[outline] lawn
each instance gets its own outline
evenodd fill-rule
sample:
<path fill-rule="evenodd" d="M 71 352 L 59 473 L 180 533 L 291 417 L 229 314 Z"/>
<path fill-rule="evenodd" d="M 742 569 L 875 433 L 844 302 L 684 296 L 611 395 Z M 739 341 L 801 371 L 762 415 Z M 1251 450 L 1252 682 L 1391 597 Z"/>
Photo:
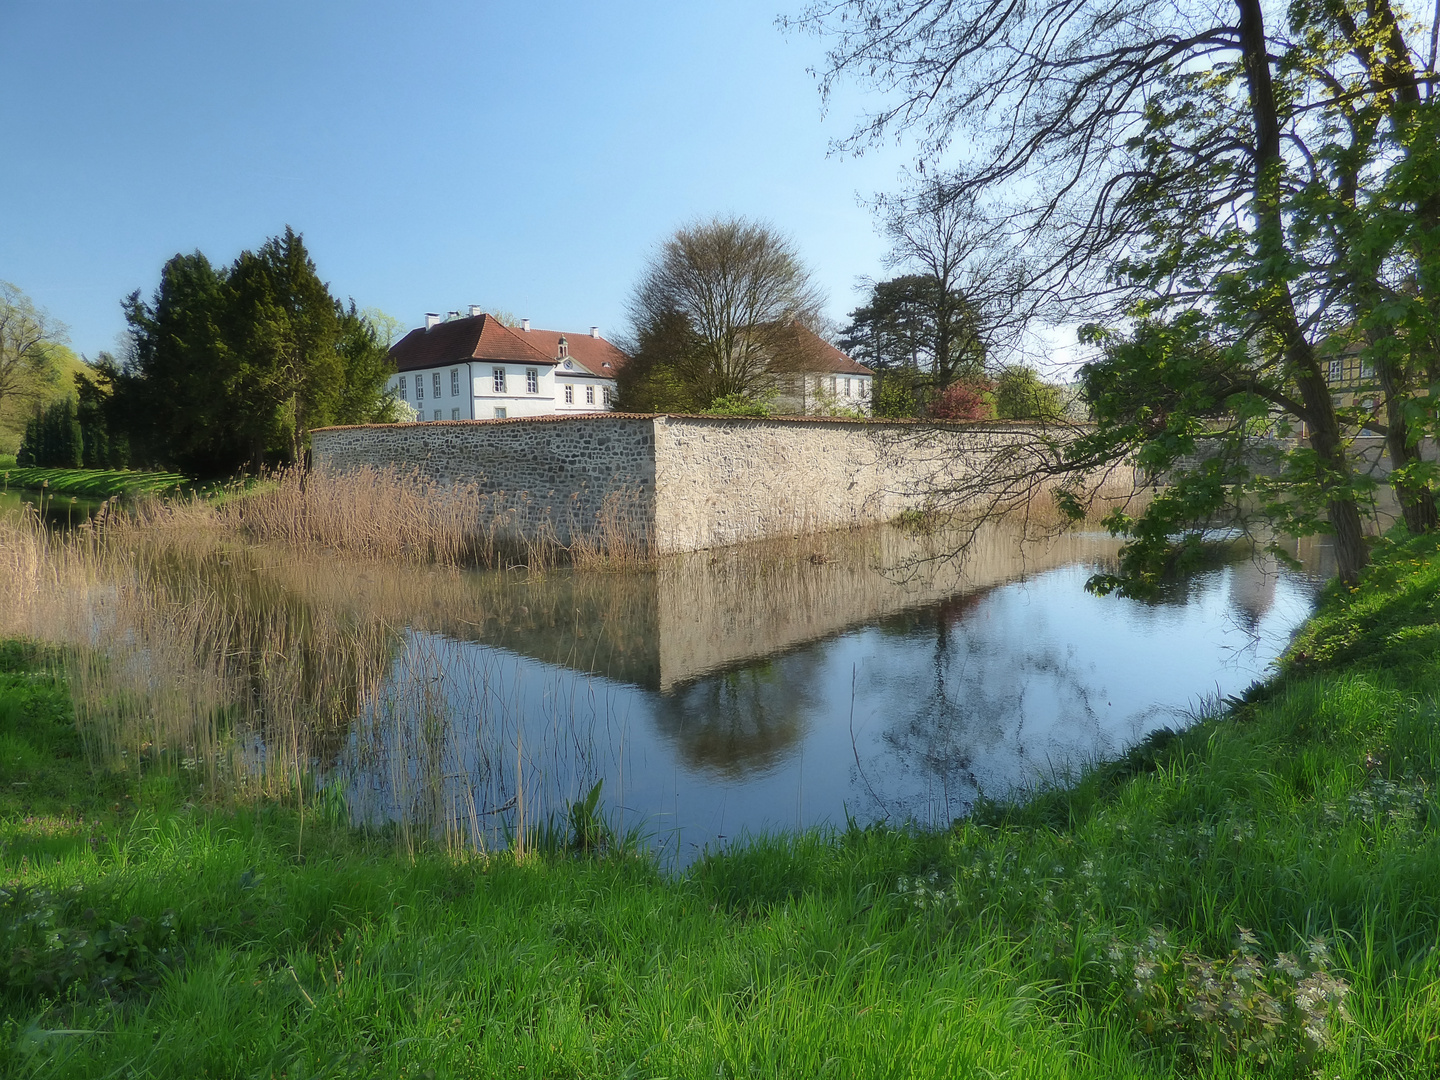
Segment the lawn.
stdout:
<path fill-rule="evenodd" d="M 107 497 L 137 494 L 157 494 L 173 491 L 191 481 L 180 473 L 150 471 L 36 468 L 17 468 L 12 466 L 0 468 L 0 486 L 38 490 L 44 489 L 55 494 Z"/>
<path fill-rule="evenodd" d="M 1440 555 L 1432 538 L 1379 546 L 1376 566 L 1354 592 L 1335 586 L 1274 679 L 1187 732 L 1156 737 L 1119 760 L 1013 805 L 987 805 L 946 831 L 871 826 L 753 839 L 675 875 L 614 844 L 586 852 L 562 827 L 549 850 L 522 855 L 400 851 L 388 837 L 347 829 L 339 806 L 212 805 L 177 771 L 142 764 L 125 776 L 91 772 L 53 653 L 15 642 L 0 651 L 0 961 L 9 965 L 0 993 L 0 1072 L 15 1076 L 1072 1077 L 1267 1076 L 1404 1077 L 1440 1074 L 1440 799 Z"/>

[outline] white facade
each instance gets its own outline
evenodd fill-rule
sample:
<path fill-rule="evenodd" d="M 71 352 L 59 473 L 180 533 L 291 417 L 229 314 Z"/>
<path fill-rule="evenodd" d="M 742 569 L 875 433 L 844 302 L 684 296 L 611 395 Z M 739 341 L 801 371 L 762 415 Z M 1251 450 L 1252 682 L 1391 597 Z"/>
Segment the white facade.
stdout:
<path fill-rule="evenodd" d="M 615 391 L 616 381 L 595 376 L 569 360 L 530 363 L 466 360 L 435 368 L 416 369 L 392 375 L 386 385 L 387 392 L 408 404 L 415 412 L 417 421 L 514 418 L 610 411 Z"/>
<path fill-rule="evenodd" d="M 777 398 L 778 409 L 801 415 L 826 415 L 855 411 L 869 416 L 873 410 L 873 376 L 869 374 L 807 374 L 782 377 Z"/>

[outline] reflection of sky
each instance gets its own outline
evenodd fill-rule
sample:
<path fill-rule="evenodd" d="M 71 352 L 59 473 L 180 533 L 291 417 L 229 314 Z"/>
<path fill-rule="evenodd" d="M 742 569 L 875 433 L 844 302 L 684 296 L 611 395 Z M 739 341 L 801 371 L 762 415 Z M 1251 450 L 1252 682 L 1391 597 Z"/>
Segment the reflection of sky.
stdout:
<path fill-rule="evenodd" d="M 1091 567 L 1077 564 L 863 627 L 661 693 L 544 663 L 498 648 L 412 632 L 397 666 L 374 740 L 356 732 L 344 756 L 356 771 L 352 806 L 371 821 L 403 814 L 472 822 L 491 843 L 514 818 L 517 770 L 531 823 L 604 778 L 604 803 L 624 825 L 641 824 L 657 843 L 688 860 L 700 847 L 759 830 L 881 818 L 943 822 L 964 813 L 979 790 L 996 796 L 1117 752 L 1158 727 L 1180 725 L 1208 698 L 1238 693 L 1263 674 L 1310 609 L 1313 585 L 1242 563 L 1195 575 L 1178 594 L 1156 604 L 1084 593 Z"/>

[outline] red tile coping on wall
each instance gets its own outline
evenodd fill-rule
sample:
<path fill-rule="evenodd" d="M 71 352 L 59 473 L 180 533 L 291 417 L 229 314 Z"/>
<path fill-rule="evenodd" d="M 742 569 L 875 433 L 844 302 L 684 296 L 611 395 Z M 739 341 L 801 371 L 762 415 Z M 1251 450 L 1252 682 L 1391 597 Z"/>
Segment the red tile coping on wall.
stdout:
<path fill-rule="evenodd" d="M 594 412 L 571 414 L 554 414 L 530 417 L 519 417 L 338 425 L 316 428 L 312 431 L 325 431 L 411 427 L 427 428 L 445 426 L 526 424 L 608 420 L 638 420 L 668 418 L 730 423 L 749 422 L 811 424 L 842 424 L 856 426 L 872 426 L 876 425 L 987 428 L 1044 427 L 1042 422 L 1019 420 L 958 421 L 942 421 L 913 418 L 860 418 L 829 416 L 720 416 L 707 414 Z M 1065 426 L 1082 427 L 1087 425 L 1073 423 Z"/>

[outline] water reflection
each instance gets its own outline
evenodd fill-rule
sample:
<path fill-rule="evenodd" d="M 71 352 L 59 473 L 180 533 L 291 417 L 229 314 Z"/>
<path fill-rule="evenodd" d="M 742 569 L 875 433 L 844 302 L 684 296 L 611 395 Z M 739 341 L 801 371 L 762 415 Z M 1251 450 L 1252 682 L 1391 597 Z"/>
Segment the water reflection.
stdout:
<path fill-rule="evenodd" d="M 0 516 L 28 511 L 36 512 L 49 526 L 63 528 L 75 527 L 92 518 L 105 506 L 106 500 L 94 497 L 65 495 L 19 488 L 0 489 Z"/>
<path fill-rule="evenodd" d="M 879 818 L 944 822 L 966 812 L 979 791 L 999 795 L 1115 753 L 1157 727 L 1183 724 L 1205 697 L 1236 693 L 1262 674 L 1312 606 L 1317 578 L 1246 558 L 1193 575 L 1153 603 L 1088 595 L 1083 582 L 1115 552 L 1109 537 L 1080 535 L 1021 550 L 1014 535 L 997 530 L 963 562 L 933 561 L 937 541 L 888 529 L 832 536 L 788 546 L 701 554 L 652 575 L 556 575 L 525 582 L 501 575 L 417 576 L 406 588 L 378 590 L 407 611 L 407 627 L 386 687 L 368 704 L 338 757 L 356 821 L 411 820 L 486 846 L 501 843 L 523 814 L 535 822 L 604 778 L 606 802 L 622 822 L 639 822 L 680 859 L 744 831 Z"/>
<path fill-rule="evenodd" d="M 808 730 L 808 720 L 817 703 L 814 688 L 819 676 L 819 656 L 811 650 L 791 656 L 758 662 L 674 689 L 671 693 L 656 696 L 653 706 L 653 719 L 657 733 L 667 741 L 687 770 L 722 779 L 743 780 L 775 766 L 794 750 Z"/>

